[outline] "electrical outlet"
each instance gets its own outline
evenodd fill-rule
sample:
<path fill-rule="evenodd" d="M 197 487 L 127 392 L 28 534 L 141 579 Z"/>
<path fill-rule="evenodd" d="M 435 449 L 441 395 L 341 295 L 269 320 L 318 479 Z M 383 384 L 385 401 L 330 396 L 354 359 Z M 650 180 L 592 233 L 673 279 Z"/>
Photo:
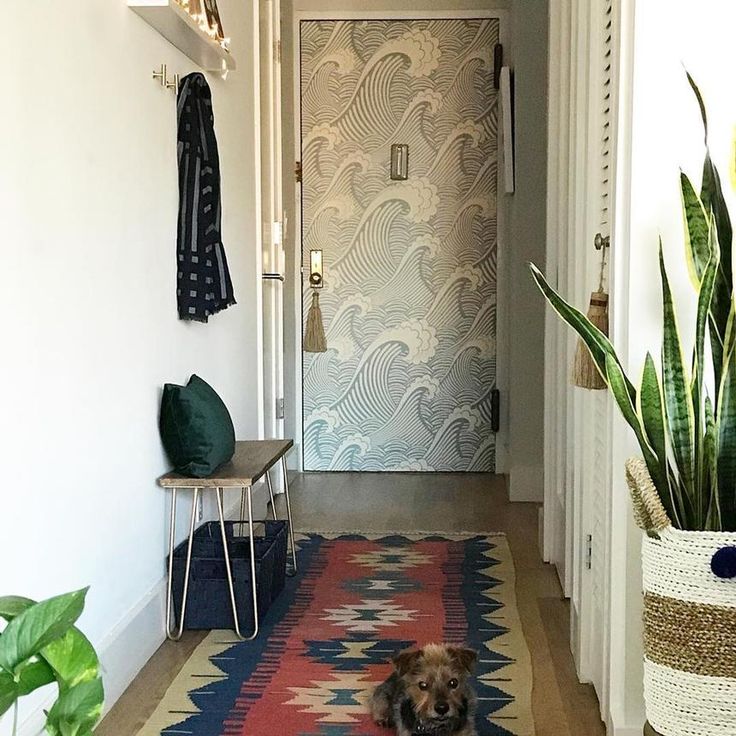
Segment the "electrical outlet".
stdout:
<path fill-rule="evenodd" d="M 200 523 L 203 519 L 203 496 L 200 494 L 198 498 L 197 515 L 197 519 Z"/>

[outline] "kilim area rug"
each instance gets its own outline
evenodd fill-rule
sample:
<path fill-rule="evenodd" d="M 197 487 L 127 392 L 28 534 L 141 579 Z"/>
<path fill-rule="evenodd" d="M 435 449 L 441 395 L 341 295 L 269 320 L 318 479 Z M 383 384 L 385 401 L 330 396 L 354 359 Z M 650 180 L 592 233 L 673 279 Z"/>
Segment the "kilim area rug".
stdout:
<path fill-rule="evenodd" d="M 390 736 L 391 732 L 372 723 L 365 706 L 371 689 L 392 672 L 391 657 L 401 649 L 430 642 L 465 643 L 480 652 L 474 682 L 478 697 L 477 729 L 480 736 L 530 736 L 534 734 L 531 706 L 531 665 L 516 606 L 513 562 L 504 535 L 347 535 L 311 534 L 298 536 L 300 570 L 268 612 L 258 638 L 252 642 L 234 642 L 232 632 L 213 631 L 200 644 L 139 736 Z"/>

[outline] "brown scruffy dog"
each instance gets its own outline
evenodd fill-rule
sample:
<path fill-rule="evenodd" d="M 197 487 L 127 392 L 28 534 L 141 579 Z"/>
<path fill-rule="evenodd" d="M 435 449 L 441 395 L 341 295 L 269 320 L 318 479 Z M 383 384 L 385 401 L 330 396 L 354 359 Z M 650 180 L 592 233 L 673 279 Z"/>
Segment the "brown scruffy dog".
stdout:
<path fill-rule="evenodd" d="M 476 652 L 470 649 L 441 644 L 429 644 L 423 648 L 401 652 L 394 659 L 395 670 L 386 681 L 376 688 L 372 695 L 370 703 L 372 716 L 376 723 L 385 727 L 396 728 L 398 736 L 477 736 L 474 720 L 476 696 L 468 680 L 476 660 Z"/>

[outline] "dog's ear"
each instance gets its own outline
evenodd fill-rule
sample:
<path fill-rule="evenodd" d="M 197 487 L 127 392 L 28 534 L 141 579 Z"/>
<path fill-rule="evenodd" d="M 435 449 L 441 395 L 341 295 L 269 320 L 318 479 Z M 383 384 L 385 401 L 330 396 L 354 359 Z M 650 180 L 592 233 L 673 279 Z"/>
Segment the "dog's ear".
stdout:
<path fill-rule="evenodd" d="M 417 649 L 412 650 L 406 650 L 401 652 L 392 659 L 397 672 L 402 677 L 410 671 L 416 663 L 423 655 L 422 651 Z"/>
<path fill-rule="evenodd" d="M 468 648 L 454 647 L 449 648 L 452 659 L 457 663 L 459 667 L 470 673 L 472 672 L 477 659 L 477 653 L 473 650 Z"/>

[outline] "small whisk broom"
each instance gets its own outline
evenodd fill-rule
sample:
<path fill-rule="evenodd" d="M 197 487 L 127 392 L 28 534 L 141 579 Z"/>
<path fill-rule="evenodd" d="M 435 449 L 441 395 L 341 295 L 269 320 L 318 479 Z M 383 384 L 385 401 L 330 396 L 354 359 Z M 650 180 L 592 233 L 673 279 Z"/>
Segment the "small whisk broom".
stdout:
<path fill-rule="evenodd" d="M 327 352 L 326 338 L 321 310 L 319 303 L 319 293 L 317 289 L 312 289 L 312 303 L 309 309 L 306 322 L 303 346 L 305 352 L 318 353 Z"/>
<path fill-rule="evenodd" d="M 606 260 L 606 250 L 610 244 L 610 238 L 597 234 L 594 245 L 602 252 L 599 284 L 598 289 L 591 294 L 587 317 L 590 321 L 594 325 L 606 335 L 608 335 L 609 327 L 608 308 L 609 296 L 604 290 L 604 279 Z M 600 373 L 585 343 L 579 338 L 576 351 L 573 369 L 573 384 L 578 387 L 594 390 L 601 390 L 607 387 L 606 382 Z"/>

